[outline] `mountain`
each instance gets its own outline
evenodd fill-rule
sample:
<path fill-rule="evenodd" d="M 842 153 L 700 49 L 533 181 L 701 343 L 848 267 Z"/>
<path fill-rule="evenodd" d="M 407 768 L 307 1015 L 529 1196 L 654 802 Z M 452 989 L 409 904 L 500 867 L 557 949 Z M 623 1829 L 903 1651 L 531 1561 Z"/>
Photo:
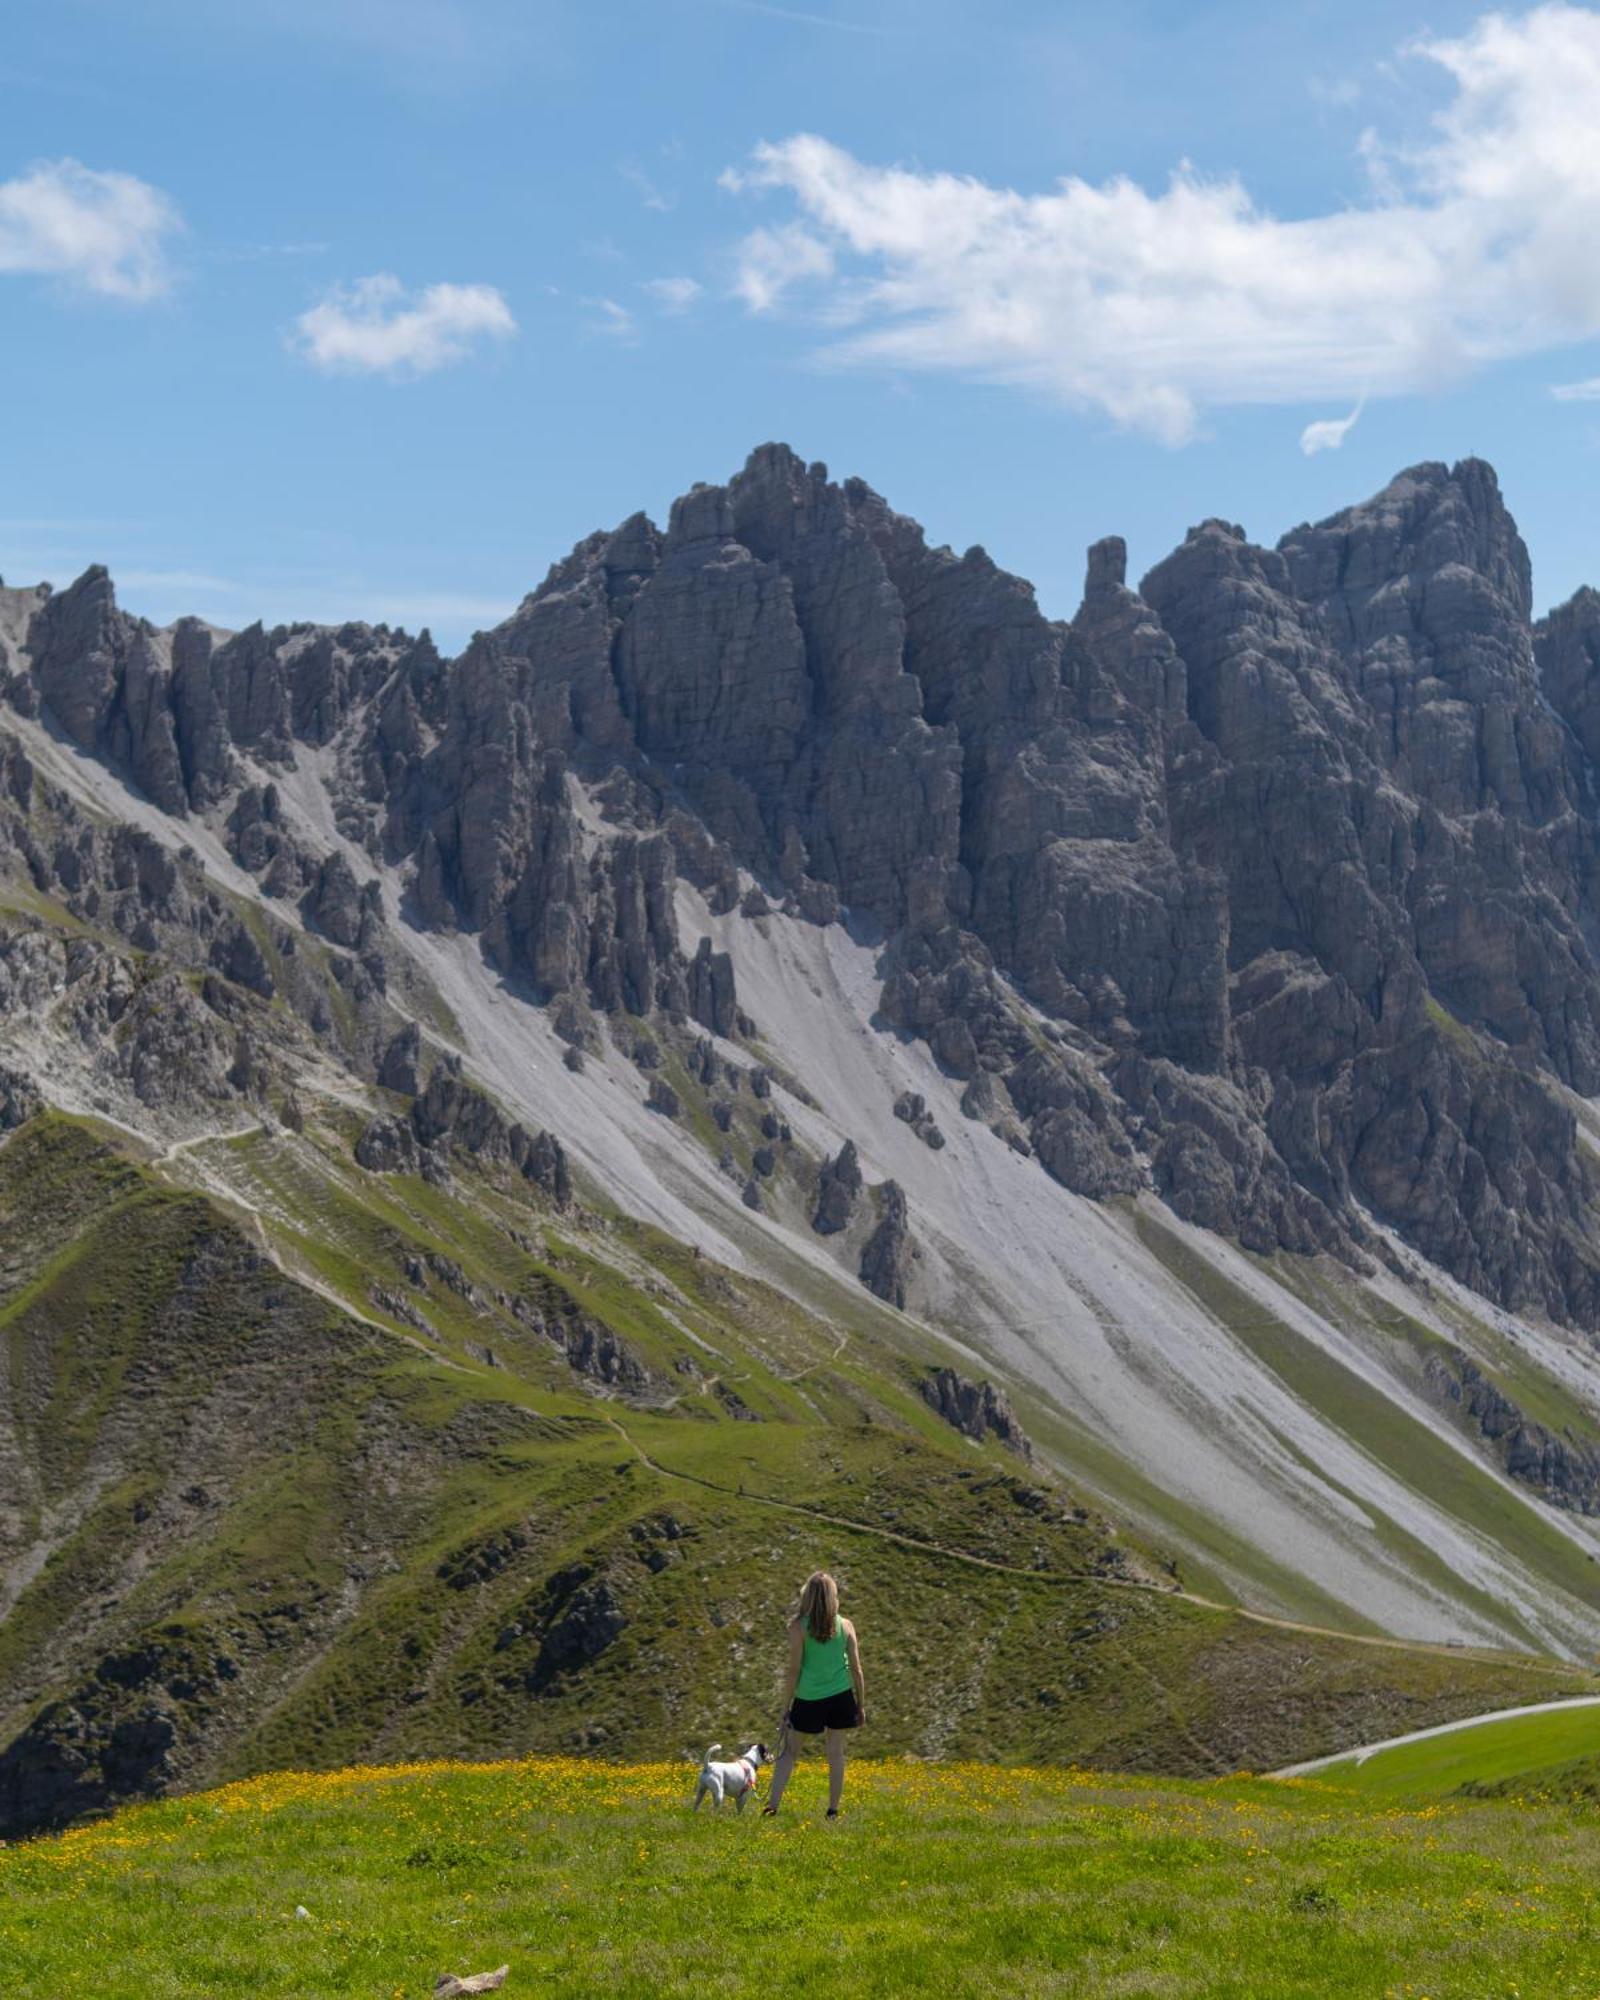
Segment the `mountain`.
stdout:
<path fill-rule="evenodd" d="M 733 480 L 589 538 L 458 660 L 389 627 L 155 628 L 120 609 L 108 574 L 0 593 L 0 1129 L 0 1308 L 13 1384 L 0 1432 L 0 1818 L 13 1827 L 260 1764 L 417 1750 L 680 1748 L 759 1704 L 770 1610 L 823 1543 L 898 1630 L 925 1633 L 953 1592 L 1005 1637 L 895 1741 L 1194 1768 L 1312 1754 L 1349 1722 L 1487 1706 L 1600 1644 L 1599 1123 L 1600 597 L 1586 591 L 1536 625 L 1527 555 L 1487 465 L 1416 466 L 1371 501 L 1265 548 L 1211 520 L 1131 590 L 1119 541 L 1095 545 L 1079 612 L 1059 623 L 981 550 L 938 549 L 867 487 L 766 445 Z M 1494 1650 L 1495 1658 L 1361 1645 L 1334 1632 Z M 905 1640 L 906 1717 L 930 1651 Z M 1166 1692 L 1131 1693 L 1130 1658 Z"/>

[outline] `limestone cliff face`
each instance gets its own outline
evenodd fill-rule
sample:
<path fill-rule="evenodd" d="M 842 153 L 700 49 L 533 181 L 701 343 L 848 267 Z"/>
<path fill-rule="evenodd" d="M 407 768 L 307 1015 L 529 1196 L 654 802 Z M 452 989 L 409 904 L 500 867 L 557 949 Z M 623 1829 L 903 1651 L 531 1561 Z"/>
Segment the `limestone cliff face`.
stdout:
<path fill-rule="evenodd" d="M 1227 522 L 1206 521 L 1134 591 L 1115 538 L 1094 547 L 1076 616 L 1056 622 L 981 550 L 939 549 L 868 487 L 765 445 L 726 486 L 696 486 L 660 529 L 640 515 L 580 543 L 504 624 L 446 663 L 429 640 L 362 625 L 219 635 L 191 621 L 161 633 L 119 611 L 103 570 L 56 595 L 5 592 L 18 639 L 0 659 L 0 690 L 91 753 L 121 767 L 168 814 L 224 816 L 234 857 L 345 954 L 379 1055 L 384 909 L 345 860 L 304 847 L 270 776 L 312 750 L 333 770 L 340 833 L 406 882 L 405 921 L 473 933 L 504 972 L 561 1007 L 665 1018 L 727 1036 L 746 1029 L 728 961 L 684 948 L 676 906 L 687 881 L 720 913 L 774 908 L 881 937 L 884 1023 L 920 1037 L 965 1089 L 961 1105 L 1071 1188 L 1097 1198 L 1152 1188 L 1185 1217 L 1259 1249 L 1371 1251 L 1373 1217 L 1497 1300 L 1600 1326 L 1600 1217 L 1564 1089 L 1599 1093 L 1600 597 L 1586 591 L 1534 628 L 1528 558 L 1488 466 L 1414 467 L 1369 502 L 1261 548 Z M 28 861 L 40 889 L 95 894 L 133 931 L 165 890 L 133 845 L 87 829 Z M 206 909 L 199 920 L 230 979 L 250 973 L 251 939 Z"/>

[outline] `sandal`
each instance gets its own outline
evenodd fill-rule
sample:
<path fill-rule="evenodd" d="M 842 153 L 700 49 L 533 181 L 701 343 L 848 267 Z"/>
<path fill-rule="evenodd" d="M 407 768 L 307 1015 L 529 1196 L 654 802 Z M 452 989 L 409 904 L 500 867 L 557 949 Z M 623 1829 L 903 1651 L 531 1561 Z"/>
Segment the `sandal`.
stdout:
<path fill-rule="evenodd" d="M 761 1817 L 777 1816 L 778 1812 L 778 1807 L 768 1804 L 763 1806 L 761 1813 Z"/>

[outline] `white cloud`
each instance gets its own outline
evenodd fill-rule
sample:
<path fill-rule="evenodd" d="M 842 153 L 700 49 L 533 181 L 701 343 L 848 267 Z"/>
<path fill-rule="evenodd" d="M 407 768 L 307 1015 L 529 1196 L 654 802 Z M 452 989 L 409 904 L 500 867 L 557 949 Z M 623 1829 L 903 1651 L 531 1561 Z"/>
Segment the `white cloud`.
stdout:
<path fill-rule="evenodd" d="M 589 322 L 589 330 L 623 344 L 631 344 L 639 338 L 637 324 L 632 313 L 616 300 L 608 297 L 587 298 L 582 302 L 594 311 L 596 317 Z"/>
<path fill-rule="evenodd" d="M 752 312 L 766 312 L 775 308 L 790 289 L 807 281 L 833 278 L 837 267 L 834 247 L 817 233 L 794 221 L 777 228 L 757 228 L 742 240 L 734 291 Z M 733 176 L 724 176 L 724 185 L 741 185 Z"/>
<path fill-rule="evenodd" d="M 1600 335 L 1600 11 L 1548 3 L 1516 17 L 1489 13 L 1459 38 L 1422 41 L 1405 52 L 1445 73 L 1453 93 L 1420 140 L 1401 147 L 1362 142 L 1375 189 L 1366 204 L 1290 220 L 1268 213 L 1236 178 L 1206 179 L 1185 165 L 1155 194 L 1124 178 L 1097 184 L 1069 177 L 1045 194 L 1025 194 L 956 174 L 868 164 L 821 138 L 804 134 L 758 148 L 748 168 L 723 176 L 724 187 L 786 196 L 794 213 L 741 243 L 734 292 L 759 314 L 809 296 L 836 330 L 827 354 L 837 363 L 944 371 L 1020 386 L 1179 444 L 1194 435 L 1206 407 L 1429 391 L 1486 363 Z"/>
<path fill-rule="evenodd" d="M 1300 445 L 1302 452 L 1309 457 L 1324 451 L 1338 451 L 1362 414 L 1363 404 L 1359 401 L 1346 417 L 1335 419 L 1320 419 L 1307 424 L 1301 434 Z"/>
<path fill-rule="evenodd" d="M 644 281 L 641 288 L 655 301 L 662 311 L 671 314 L 680 314 L 687 311 L 700 296 L 702 288 L 698 281 L 689 276 L 670 276 Z"/>
<path fill-rule="evenodd" d="M 168 290 L 171 279 L 167 258 L 167 241 L 183 228 L 178 211 L 163 192 L 129 173 L 93 170 L 70 158 L 36 164 L 14 179 L 0 182 L 0 273 L 33 274 L 62 278 L 80 289 L 128 302 L 147 303 Z"/>
<path fill-rule="evenodd" d="M 412 378 L 465 360 L 483 341 L 509 339 L 518 329 L 501 292 L 489 285 L 433 284 L 411 295 L 392 274 L 378 274 L 335 289 L 296 319 L 290 345 L 315 367 L 328 373 L 373 373 Z"/>
<path fill-rule="evenodd" d="M 1565 402 L 1580 401 L 1600 401 L 1600 376 L 1566 384 L 1551 386 L 1550 394 L 1556 400 Z"/>

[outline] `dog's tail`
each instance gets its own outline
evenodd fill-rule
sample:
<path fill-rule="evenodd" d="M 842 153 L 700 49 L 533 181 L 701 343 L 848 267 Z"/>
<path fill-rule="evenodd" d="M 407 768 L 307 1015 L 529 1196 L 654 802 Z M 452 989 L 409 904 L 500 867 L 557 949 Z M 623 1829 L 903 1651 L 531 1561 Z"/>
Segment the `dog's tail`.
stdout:
<path fill-rule="evenodd" d="M 708 1746 L 705 1754 L 704 1763 L 709 1764 L 719 1757 L 723 1747 L 719 1742 Z"/>

